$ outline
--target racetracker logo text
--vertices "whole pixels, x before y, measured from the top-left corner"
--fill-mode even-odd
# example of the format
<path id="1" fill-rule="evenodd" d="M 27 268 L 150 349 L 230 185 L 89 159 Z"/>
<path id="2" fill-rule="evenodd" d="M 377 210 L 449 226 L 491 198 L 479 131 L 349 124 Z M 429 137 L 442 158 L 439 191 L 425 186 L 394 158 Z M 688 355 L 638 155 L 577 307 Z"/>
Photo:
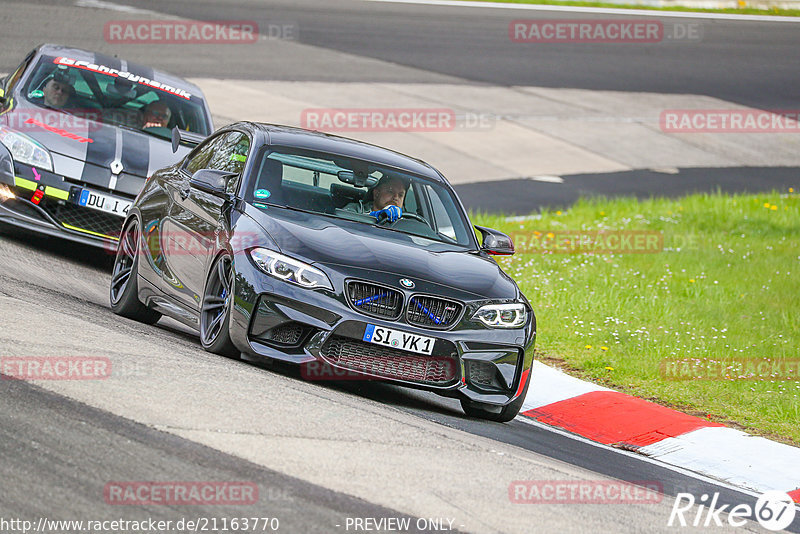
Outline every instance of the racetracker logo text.
<path id="1" fill-rule="evenodd" d="M 110 359 L 106 357 L 1 357 L 0 362 L 0 378 L 7 380 L 90 380 L 105 379 L 110 376 L 112 367 Z"/>
<path id="2" fill-rule="evenodd" d="M 518 504 L 652 504 L 660 502 L 663 498 L 663 484 L 657 481 L 639 481 L 625 482 L 609 480 L 581 481 L 549 480 L 531 480 L 527 481 L 515 481 L 510 484 L 508 490 L 510 502 Z"/>
<path id="3" fill-rule="evenodd" d="M 107 504 L 114 505 L 251 505 L 257 503 L 259 499 L 259 487 L 253 482 L 179 481 L 114 481 L 106 484 L 104 488 L 104 499 Z"/>
<path id="4" fill-rule="evenodd" d="M 39 109 L 21 109 L 5 115 L 7 126 L 14 130 L 25 132 L 35 132 L 50 131 L 59 135 L 72 138 L 78 140 L 83 139 L 82 135 L 103 128 L 102 122 L 104 118 L 102 111 L 95 109 L 72 109 L 67 113 L 55 110 Z"/>
<path id="5" fill-rule="evenodd" d="M 702 40 L 702 26 L 695 22 L 677 22 L 666 25 L 660 21 L 628 20 L 548 20 L 514 20 L 509 25 L 508 30 L 510 41 L 517 43 L 642 43 L 695 42 Z"/>
<path id="6" fill-rule="evenodd" d="M 107 22 L 104 27 L 104 35 L 106 42 L 114 44 L 236 44 L 251 44 L 258 41 L 259 33 L 259 24 L 252 20 L 210 21 L 175 20 L 117 20 Z"/>
<path id="7" fill-rule="evenodd" d="M 381 132 L 401 131 L 408 132 L 447 132 L 456 129 L 456 115 L 454 110 L 445 108 L 355 108 L 345 109 L 306 109 L 301 112 L 301 127 L 314 130 L 348 132 L 368 131 Z"/>
<path id="8" fill-rule="evenodd" d="M 800 109 L 788 110 L 724 109 L 695 109 L 693 110 L 664 110 L 660 116 L 660 129 L 666 133 L 800 133 Z"/>
<path id="9" fill-rule="evenodd" d="M 530 253 L 557 254 L 612 254 L 635 253 L 657 253 L 662 251 L 664 247 L 664 237 L 662 232 L 656 231 L 595 231 L 573 230 L 533 231 L 511 235 L 517 253 L 524 254 Z"/>
<path id="10" fill-rule="evenodd" d="M 305 380 L 314 381 L 337 381 L 362 380 L 379 381 L 393 378 L 400 379 L 407 379 L 411 377 L 425 377 L 427 372 L 434 367 L 447 376 L 455 375 L 454 362 L 448 358 L 427 356 L 423 358 L 410 355 L 408 358 L 400 358 L 389 360 L 377 360 L 365 363 L 360 366 L 358 371 L 337 367 L 323 361 L 316 360 L 300 364 L 301 375 Z"/>
<path id="11" fill-rule="evenodd" d="M 158 233 L 155 227 L 146 229 L 144 237 L 145 246 L 139 246 L 138 254 L 154 258 L 163 257 L 187 256 L 200 257 L 210 254 L 220 246 L 219 235 L 213 232 L 194 233 L 181 230 L 174 230 L 162 228 Z M 261 238 L 255 233 L 239 232 L 230 238 L 229 245 L 235 255 L 243 254 L 249 249 L 259 244 Z M 105 243 L 104 248 L 109 254 L 116 255 L 119 245 L 117 241 Z"/>
<path id="12" fill-rule="evenodd" d="M 660 361 L 659 370 L 661 375 L 664 379 L 677 381 L 694 380 L 754 381 L 790 380 L 795 381 L 800 380 L 800 360 L 796 359 L 762 358 L 732 358 L 724 360 L 719 360 L 708 358 L 683 358 L 681 359 L 668 359 Z"/>

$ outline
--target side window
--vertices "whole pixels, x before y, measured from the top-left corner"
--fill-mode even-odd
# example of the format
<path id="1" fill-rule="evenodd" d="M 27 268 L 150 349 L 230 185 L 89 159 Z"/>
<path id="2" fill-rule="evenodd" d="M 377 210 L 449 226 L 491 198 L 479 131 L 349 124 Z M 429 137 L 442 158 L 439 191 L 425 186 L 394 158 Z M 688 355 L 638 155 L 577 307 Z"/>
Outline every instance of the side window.
<path id="1" fill-rule="evenodd" d="M 249 138 L 244 134 L 240 132 L 230 132 L 222 135 L 222 141 L 214 151 L 208 164 L 208 168 L 225 171 L 238 174 L 242 172 L 249 152 L 250 144 Z"/>
<path id="2" fill-rule="evenodd" d="M 185 168 L 190 175 L 201 169 L 210 169 L 221 170 L 239 175 L 241 174 L 250 151 L 250 140 L 246 135 L 240 132 L 227 132 L 216 136 L 198 147 L 190 156 Z M 235 193 L 239 178 L 238 176 L 229 182 L 227 189 L 229 193 Z"/>
<path id="3" fill-rule="evenodd" d="M 436 221 L 438 230 L 442 234 L 455 240 L 457 240 L 456 234 L 452 226 L 449 222 L 452 218 L 457 217 L 452 206 L 449 210 L 450 203 L 446 206 L 440 194 L 444 192 L 437 188 L 435 188 L 429 185 L 425 185 L 430 199 L 433 210 L 433 215 Z"/>
<path id="4" fill-rule="evenodd" d="M 208 167 L 208 163 L 217 145 L 220 141 L 220 135 L 209 140 L 198 146 L 190 156 L 185 168 L 187 172 L 191 175 L 197 171 Z"/>
<path id="5" fill-rule="evenodd" d="M 419 214 L 419 209 L 418 204 L 416 198 L 415 188 L 416 184 L 415 184 L 407 190 L 403 205 L 403 209 L 410 212 Z"/>
<path id="6" fill-rule="evenodd" d="M 217 155 L 218 151 L 223 150 L 229 136 L 242 134 L 228 132 L 216 136 L 203 142 L 202 144 L 198 146 L 190 156 L 185 168 L 189 174 L 193 174 L 197 171 L 203 169 L 221 169 L 213 164 L 221 158 Z"/>

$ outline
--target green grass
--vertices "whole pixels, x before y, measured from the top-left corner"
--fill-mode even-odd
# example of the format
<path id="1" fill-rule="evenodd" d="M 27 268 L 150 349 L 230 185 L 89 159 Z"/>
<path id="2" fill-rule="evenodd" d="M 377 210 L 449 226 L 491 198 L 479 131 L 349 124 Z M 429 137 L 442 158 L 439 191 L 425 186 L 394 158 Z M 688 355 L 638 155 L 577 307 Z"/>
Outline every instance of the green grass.
<path id="1" fill-rule="evenodd" d="M 546 211 L 522 220 L 483 214 L 472 215 L 473 223 L 496 228 L 516 238 L 518 254 L 498 260 L 531 301 L 538 319 L 537 357 L 584 378 L 697 415 L 788 442 L 800 444 L 800 380 L 668 380 L 659 369 L 661 361 L 687 358 L 725 361 L 744 359 L 800 360 L 800 195 L 794 192 L 757 195 L 695 195 L 675 200 L 597 199 L 580 201 L 567 211 Z M 545 239 L 548 233 L 568 230 L 607 231 L 649 230 L 663 233 L 664 247 L 660 252 L 637 254 L 525 252 L 532 239 Z"/>
<path id="2" fill-rule="evenodd" d="M 800 9 L 786 9 L 774 7 L 770 9 L 763 9 L 747 7 L 746 2 L 739 4 L 744 7 L 734 8 L 712 9 L 696 8 L 681 6 L 676 6 L 660 7 L 643 5 L 627 4 L 619 4 L 606 2 L 559 0 L 471 0 L 469 1 L 507 3 L 570 6 L 611 8 L 628 9 L 640 9 L 662 11 L 668 11 L 735 14 L 760 15 L 785 16 L 790 16 L 795 17 L 800 15 Z"/>

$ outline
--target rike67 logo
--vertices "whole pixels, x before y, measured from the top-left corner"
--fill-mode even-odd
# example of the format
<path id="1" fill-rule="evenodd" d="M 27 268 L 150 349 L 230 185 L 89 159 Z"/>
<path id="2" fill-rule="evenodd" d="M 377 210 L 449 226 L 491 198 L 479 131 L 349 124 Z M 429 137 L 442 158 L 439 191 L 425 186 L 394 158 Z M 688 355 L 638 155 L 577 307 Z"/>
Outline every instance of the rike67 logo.
<path id="1" fill-rule="evenodd" d="M 732 507 L 728 504 L 722 505 L 718 504 L 719 498 L 719 493 L 714 493 L 711 497 L 707 494 L 703 494 L 698 501 L 691 493 L 677 493 L 667 526 L 718 527 L 730 526 L 737 527 L 745 526 L 747 519 L 755 518 L 762 527 L 771 531 L 778 531 L 786 528 L 794 521 L 796 514 L 796 509 L 792 498 L 787 493 L 779 491 L 768 491 L 759 497 L 754 507 L 748 504 L 739 504 Z M 692 510 L 697 505 L 696 510 Z"/>

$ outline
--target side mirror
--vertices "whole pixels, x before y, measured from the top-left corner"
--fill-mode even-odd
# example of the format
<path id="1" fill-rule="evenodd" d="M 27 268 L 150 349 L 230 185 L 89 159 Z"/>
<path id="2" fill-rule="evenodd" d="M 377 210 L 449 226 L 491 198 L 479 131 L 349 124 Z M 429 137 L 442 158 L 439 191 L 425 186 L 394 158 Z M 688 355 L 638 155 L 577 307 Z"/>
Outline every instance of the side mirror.
<path id="1" fill-rule="evenodd" d="M 195 172 L 190 179 L 190 186 L 218 197 L 228 199 L 227 187 L 228 181 L 236 174 L 225 171 L 210 169 L 202 169 Z"/>
<path id="2" fill-rule="evenodd" d="M 492 255 L 513 255 L 515 251 L 512 239 L 507 235 L 497 230 L 479 226 L 474 226 L 482 234 L 482 245 L 480 249 Z"/>
<path id="3" fill-rule="evenodd" d="M 176 125 L 172 130 L 171 144 L 173 153 L 177 152 L 178 148 L 181 144 L 192 147 L 196 146 L 203 141 L 206 137 L 200 134 L 195 133 L 182 130 L 181 131 Z"/>

